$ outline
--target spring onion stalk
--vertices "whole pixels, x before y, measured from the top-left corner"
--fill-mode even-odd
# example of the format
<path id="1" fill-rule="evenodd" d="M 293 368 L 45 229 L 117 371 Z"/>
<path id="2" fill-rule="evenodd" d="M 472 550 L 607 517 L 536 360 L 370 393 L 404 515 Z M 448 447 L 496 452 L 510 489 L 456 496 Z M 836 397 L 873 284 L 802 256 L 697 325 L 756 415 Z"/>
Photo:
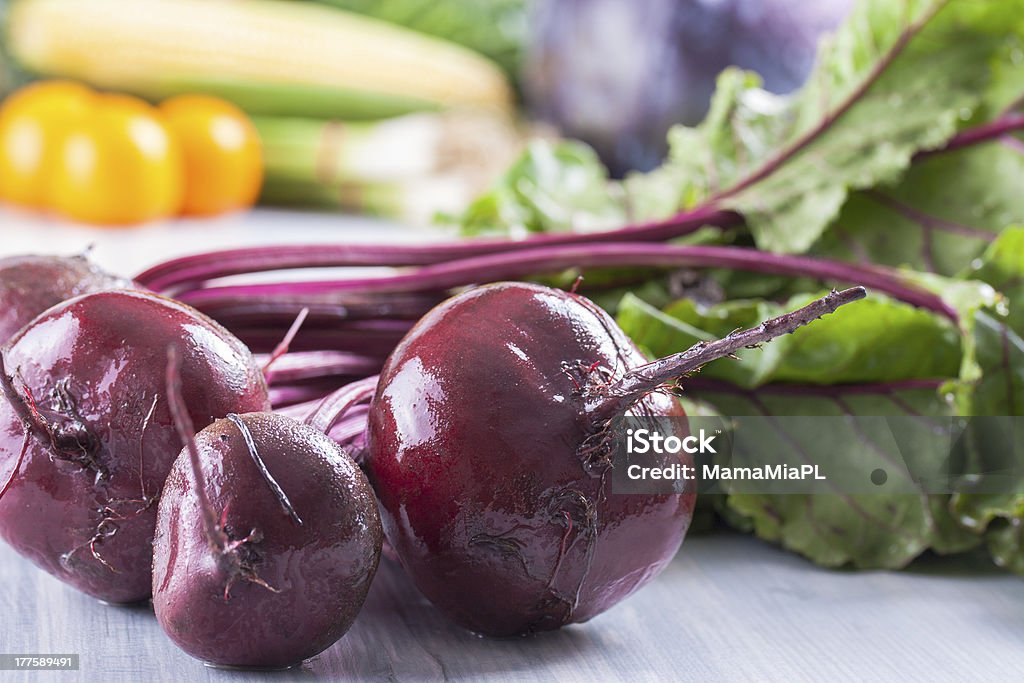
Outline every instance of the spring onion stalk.
<path id="1" fill-rule="evenodd" d="M 484 190 L 516 156 L 521 146 L 520 137 L 506 117 L 480 113 L 454 112 L 442 114 L 420 114 L 373 122 L 324 121 L 315 119 L 258 117 L 254 119 L 264 147 L 265 181 L 261 202 L 269 204 L 306 206 L 353 211 L 420 224 L 430 223 L 437 213 L 461 213 L 474 197 Z"/>
<path id="2" fill-rule="evenodd" d="M 331 186 L 268 174 L 259 200 L 261 204 L 306 209 L 316 209 L 354 213 L 391 220 L 415 226 L 431 225 L 439 214 L 452 214 L 463 210 L 478 192 L 466 178 L 452 175 L 412 179 L 393 182 L 341 182 Z"/>

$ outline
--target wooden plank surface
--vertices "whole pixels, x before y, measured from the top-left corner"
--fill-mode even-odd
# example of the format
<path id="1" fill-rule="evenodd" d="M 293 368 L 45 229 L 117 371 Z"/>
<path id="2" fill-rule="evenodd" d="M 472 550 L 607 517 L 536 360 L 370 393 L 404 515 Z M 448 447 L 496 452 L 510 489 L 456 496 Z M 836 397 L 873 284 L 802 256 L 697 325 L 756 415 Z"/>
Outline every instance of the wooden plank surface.
<path id="1" fill-rule="evenodd" d="M 1024 581 L 991 568 L 985 558 L 925 559 L 905 573 L 826 571 L 751 538 L 728 534 L 691 538 L 665 574 L 635 596 L 592 622 L 538 637 L 503 640 L 481 638 L 448 624 L 414 589 L 398 567 L 385 560 L 364 609 L 350 633 L 327 652 L 295 670 L 271 675 L 210 670 L 181 652 L 162 634 L 148 607 L 126 608 L 104 606 L 60 584 L 2 546 L 0 555 L 0 653 L 80 653 L 82 672 L 0 674 L 1 681 L 265 681 L 582 681 L 839 681 L 872 680 L 929 681 L 1020 680 L 1024 667 Z"/>

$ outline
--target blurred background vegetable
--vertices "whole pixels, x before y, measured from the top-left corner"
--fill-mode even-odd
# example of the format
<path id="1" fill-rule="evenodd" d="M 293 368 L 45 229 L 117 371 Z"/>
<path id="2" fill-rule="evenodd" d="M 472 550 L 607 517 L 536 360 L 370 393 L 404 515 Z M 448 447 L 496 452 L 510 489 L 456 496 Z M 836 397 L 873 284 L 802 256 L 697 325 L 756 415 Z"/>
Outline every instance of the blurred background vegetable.
<path id="1" fill-rule="evenodd" d="M 247 115 L 231 103 L 210 96 L 192 95 L 172 97 L 157 108 L 132 95 L 96 92 L 73 81 L 53 80 L 35 82 L 10 95 L 0 106 L 0 201 L 25 208 L 56 213 L 72 220 L 99 225 L 131 225 L 183 215 L 208 216 L 251 207 L 259 195 L 264 172 L 259 134 Z"/>
<path id="2" fill-rule="evenodd" d="M 0 98 L 13 88 L 14 84 L 14 66 L 7 52 L 5 40 L 0 39 Z M 6 22 L 9 5 L 9 0 L 0 0 L 0 35 L 2 35 Z"/>
<path id="3" fill-rule="evenodd" d="M 419 224 L 430 223 L 438 213 L 458 214 L 509 165 L 521 146 L 509 73 L 517 71 L 525 36 L 529 0 L 503 0 L 493 3 L 398 1 L 380 3 L 348 2 L 157 0 L 15 0 L 10 4 L 5 46 L 19 66 L 38 76 L 57 76 L 159 102 L 166 97 L 185 97 L 162 105 L 162 114 L 182 147 L 187 167 L 184 215 L 212 215 L 250 206 L 258 196 L 265 203 L 369 213 Z M 88 213 L 79 206 L 71 214 L 83 221 Z M 500 60 L 502 67 L 464 45 Z M 255 128 L 247 121 L 248 114 L 260 117 Z"/>
<path id="4" fill-rule="evenodd" d="M 317 0 L 323 4 L 369 16 L 459 44 L 488 57 L 501 66 L 510 77 L 517 79 L 529 30 L 529 13 L 532 6 L 539 3 L 535 0 Z"/>
<path id="5" fill-rule="evenodd" d="M 510 109 L 513 97 L 506 77 L 492 62 L 460 46 L 365 17 L 316 4 L 266 0 L 235 2 L 200 0 L 16 0 L 11 9 L 8 32 L 10 54 L 27 68 L 38 74 L 77 78 L 99 88 L 119 90 L 155 100 L 182 93 L 209 93 L 236 103 L 249 113 L 355 119 L 374 119 L 417 111 L 458 107 Z"/>
<path id="6" fill-rule="evenodd" d="M 667 152 L 666 133 L 674 123 L 695 124 L 704 117 L 719 73 L 731 64 L 758 72 L 770 92 L 787 93 L 800 86 L 811 70 L 820 36 L 840 24 L 853 0 L 818 0 L 812 3 L 789 0 L 651 0 L 625 3 L 620 0 L 551 0 L 537 4 L 531 32 L 524 87 L 532 112 L 559 127 L 565 135 L 581 139 L 594 146 L 616 175 L 631 170 L 648 171 L 659 163 Z"/>
<path id="7" fill-rule="evenodd" d="M 27 208 L 44 208 L 48 203 L 51 178 L 61 162 L 63 143 L 69 127 L 84 118 L 95 105 L 96 95 L 86 87 L 67 81 L 49 81 L 28 86 L 6 100 L 0 110 L 0 200 Z"/>
<path id="8" fill-rule="evenodd" d="M 100 225 L 127 225 L 172 217 L 179 213 L 184 198 L 185 172 L 181 147 L 156 109 L 139 99 L 124 95 L 100 95 L 81 118 L 64 122 L 57 162 L 48 174 L 51 179 L 48 195 L 49 205 L 53 210 L 73 220 Z"/>
<path id="9" fill-rule="evenodd" d="M 266 176 L 263 199 L 267 203 L 351 210 L 394 218 L 419 225 L 432 222 L 437 213 L 459 213 L 510 164 L 521 148 L 521 133 L 505 118 L 484 113 L 454 112 L 442 114 L 423 113 L 375 122 L 349 122 L 308 119 L 258 117 L 254 120 L 264 145 Z"/>
<path id="10" fill-rule="evenodd" d="M 258 133 L 249 118 L 237 107 L 220 99 L 201 95 L 181 95 L 163 102 L 159 107 L 172 133 L 177 139 L 184 155 L 186 178 L 185 194 L 182 211 L 185 215 L 196 216 L 213 215 L 250 207 L 255 203 L 261 188 L 263 173 L 261 145 Z"/>
<path id="11" fill-rule="evenodd" d="M 9 7 L 5 46 L 18 70 L 82 81 L 99 88 L 131 93 L 155 102 L 173 95 L 210 94 L 233 103 L 257 121 L 265 147 L 263 203 L 368 213 L 420 224 L 432 222 L 437 214 L 464 215 L 468 232 L 485 233 L 520 225 L 519 232 L 541 230 L 540 221 L 594 229 L 651 213 L 644 204 L 624 211 L 603 198 L 605 173 L 586 148 L 576 143 L 532 146 L 531 156 L 498 180 L 525 136 L 514 130 L 516 87 L 522 77 L 528 116 L 554 124 L 553 132 L 591 144 L 613 178 L 655 166 L 667 153 L 666 132 L 674 123 L 696 123 L 706 111 L 720 70 L 733 63 L 759 72 L 768 91 L 784 93 L 797 88 L 809 73 L 819 35 L 839 24 L 853 0 L 794 3 L 783 0 L 653 0 L 642 4 L 611 0 L 433 0 L 0 0 Z M 238 178 L 223 155 L 215 192 L 207 179 L 192 184 L 212 189 L 200 207 L 187 200 L 186 213 L 199 216 L 248 205 L 247 191 L 260 184 L 251 171 Z M 552 183 L 551 196 L 573 196 L 578 210 L 560 212 L 558 201 L 536 203 L 518 219 L 531 178 L 543 175 Z M 448 119 L 392 124 L 387 120 L 415 113 L 477 111 L 454 127 Z M 427 140 L 430 128 L 447 130 L 443 150 Z M 488 186 L 496 190 L 475 203 L 472 199 Z M 241 169 L 253 165 L 233 156 Z"/>

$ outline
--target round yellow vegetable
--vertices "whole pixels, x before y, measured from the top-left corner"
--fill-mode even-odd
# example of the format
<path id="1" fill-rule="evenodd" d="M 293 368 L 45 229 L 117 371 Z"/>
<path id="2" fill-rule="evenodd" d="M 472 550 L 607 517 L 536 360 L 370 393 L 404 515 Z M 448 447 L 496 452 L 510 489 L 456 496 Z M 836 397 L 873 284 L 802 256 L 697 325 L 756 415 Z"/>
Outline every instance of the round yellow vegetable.
<path id="1" fill-rule="evenodd" d="M 88 114 L 71 124 L 61 140 L 59 155 L 50 185 L 49 204 L 55 211 L 71 219 L 92 224 L 118 226 L 168 218 L 179 214 L 183 205 L 185 186 L 185 166 L 179 143 L 155 108 L 137 98 L 119 95 L 98 96 L 96 105 Z"/>
<path id="2" fill-rule="evenodd" d="M 214 97 L 199 95 L 182 95 L 166 101 L 159 107 L 170 128 L 181 143 L 186 165 L 186 190 L 183 210 L 185 214 L 196 216 L 212 215 L 252 207 L 259 195 L 263 179 L 262 149 L 259 136 L 251 120 L 235 105 Z"/>
<path id="3" fill-rule="evenodd" d="M 46 81 L 29 85 L 9 97 L 0 108 L 0 199 L 12 204 L 30 208 L 43 208 L 47 202 L 48 186 L 59 158 L 63 139 L 68 130 L 82 121 L 94 107 L 97 96 L 89 89 L 76 83 L 64 81 Z"/>

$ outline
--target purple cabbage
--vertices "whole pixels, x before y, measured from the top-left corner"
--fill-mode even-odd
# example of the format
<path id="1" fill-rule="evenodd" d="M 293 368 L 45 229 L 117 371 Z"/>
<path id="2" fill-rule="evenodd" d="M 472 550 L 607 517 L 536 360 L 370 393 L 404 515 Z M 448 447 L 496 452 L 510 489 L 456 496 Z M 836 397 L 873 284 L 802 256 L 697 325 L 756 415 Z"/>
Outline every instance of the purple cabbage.
<path id="1" fill-rule="evenodd" d="M 524 88 L 534 114 L 558 126 L 564 134 L 584 140 L 595 147 L 616 175 L 632 169 L 648 171 L 660 162 L 666 151 L 666 132 L 675 123 L 697 124 L 706 113 L 718 74 L 731 64 L 760 73 L 768 90 L 783 95 L 800 87 L 812 69 L 819 37 L 838 26 L 852 5 L 851 0 L 820 0 L 811 3 L 788 0 L 649 0 L 640 3 L 621 0 L 553 0 L 538 4 L 533 17 L 532 40 L 525 67 Z"/>

